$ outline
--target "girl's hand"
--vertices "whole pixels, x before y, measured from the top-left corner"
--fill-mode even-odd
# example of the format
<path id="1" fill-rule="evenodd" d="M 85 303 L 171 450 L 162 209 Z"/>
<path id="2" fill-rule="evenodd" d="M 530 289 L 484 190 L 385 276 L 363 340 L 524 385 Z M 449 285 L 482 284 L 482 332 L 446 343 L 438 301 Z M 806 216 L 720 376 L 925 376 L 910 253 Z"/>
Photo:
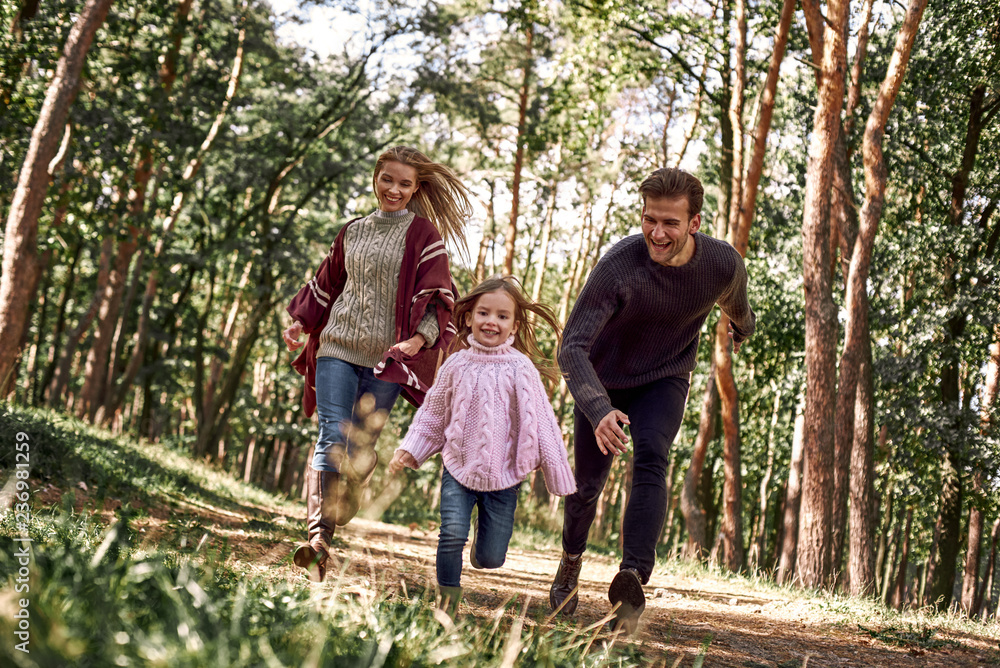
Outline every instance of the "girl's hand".
<path id="1" fill-rule="evenodd" d="M 294 351 L 304 345 L 304 342 L 298 340 L 303 330 L 303 326 L 300 322 L 296 321 L 289 327 L 282 332 L 282 337 L 289 351 Z"/>
<path id="2" fill-rule="evenodd" d="M 393 346 L 395 348 L 399 350 L 407 356 L 414 356 L 426 343 L 426 338 L 421 334 L 417 333 L 412 337 Z"/>
<path id="3" fill-rule="evenodd" d="M 394 475 L 400 472 L 405 467 L 416 470 L 419 466 L 413 455 L 406 451 L 402 450 L 396 450 L 391 461 L 388 465 L 388 469 L 390 474 Z"/>

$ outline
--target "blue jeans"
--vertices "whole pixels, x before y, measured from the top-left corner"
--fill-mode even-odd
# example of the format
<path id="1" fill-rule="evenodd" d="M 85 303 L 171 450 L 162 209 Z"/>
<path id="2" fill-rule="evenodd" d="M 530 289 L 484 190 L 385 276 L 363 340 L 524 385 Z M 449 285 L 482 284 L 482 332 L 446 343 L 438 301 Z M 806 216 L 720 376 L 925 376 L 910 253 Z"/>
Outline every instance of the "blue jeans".
<path id="1" fill-rule="evenodd" d="M 513 530 L 514 519 L 520 483 L 504 490 L 489 492 L 477 492 L 464 487 L 443 467 L 440 496 L 441 522 L 436 565 L 438 586 L 460 587 L 463 556 L 463 549 L 469 534 L 472 509 L 478 505 L 479 511 L 476 544 L 476 559 L 483 568 L 499 568 L 504 564 L 507 550 Z"/>
<path id="2" fill-rule="evenodd" d="M 339 472 L 339 463 L 345 454 L 350 458 L 361 445 L 348 438 L 344 430 L 352 425 L 356 428 L 364 428 L 370 437 L 370 445 L 374 446 L 385 420 L 365 420 L 370 414 L 384 410 L 387 417 L 401 389 L 398 384 L 381 380 L 373 376 L 373 369 L 356 365 L 331 357 L 322 357 L 317 360 L 316 381 L 316 393 L 319 433 L 311 466 L 318 471 Z M 364 406 L 364 411 L 357 411 L 359 404 L 366 393 L 374 398 L 374 407 Z"/>

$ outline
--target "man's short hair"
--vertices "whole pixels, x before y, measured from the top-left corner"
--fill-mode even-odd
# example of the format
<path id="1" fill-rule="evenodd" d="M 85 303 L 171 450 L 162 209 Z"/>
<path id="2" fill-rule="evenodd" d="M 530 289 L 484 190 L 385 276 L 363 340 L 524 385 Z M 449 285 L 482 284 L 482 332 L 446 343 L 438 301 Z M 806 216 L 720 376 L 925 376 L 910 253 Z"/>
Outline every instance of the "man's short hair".
<path id="1" fill-rule="evenodd" d="M 701 212 L 704 198 L 704 189 L 701 183 L 695 176 L 681 169 L 665 167 L 657 169 L 650 174 L 640 185 L 639 189 L 644 207 L 647 197 L 672 199 L 684 196 L 688 201 L 689 219 Z"/>

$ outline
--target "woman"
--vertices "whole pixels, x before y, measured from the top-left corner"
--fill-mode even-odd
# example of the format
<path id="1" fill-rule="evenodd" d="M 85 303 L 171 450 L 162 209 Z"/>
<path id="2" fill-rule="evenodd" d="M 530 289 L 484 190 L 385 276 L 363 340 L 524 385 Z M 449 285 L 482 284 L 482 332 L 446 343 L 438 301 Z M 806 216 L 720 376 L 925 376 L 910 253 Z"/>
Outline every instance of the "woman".
<path id="1" fill-rule="evenodd" d="M 282 336 L 290 351 L 302 346 L 299 336 L 304 332 L 310 337 L 292 367 L 306 377 L 304 407 L 307 417 L 318 412 L 319 430 L 314 456 L 306 472 L 308 543 L 298 547 L 292 559 L 316 581 L 324 580 L 330 541 L 337 525 L 344 526 L 357 512 L 362 491 L 374 472 L 378 460 L 374 445 L 397 396 L 401 393 L 414 405 L 419 405 L 433 380 L 441 351 L 445 350 L 456 330 L 450 321 L 455 298 L 444 241 L 464 242 L 464 224 L 471 211 L 467 190 L 448 167 L 434 162 L 415 149 L 400 146 L 389 149 L 377 159 L 372 182 L 380 207 L 370 215 L 350 221 L 341 230 L 313 279 L 298 292 L 287 309 L 293 320 Z"/>

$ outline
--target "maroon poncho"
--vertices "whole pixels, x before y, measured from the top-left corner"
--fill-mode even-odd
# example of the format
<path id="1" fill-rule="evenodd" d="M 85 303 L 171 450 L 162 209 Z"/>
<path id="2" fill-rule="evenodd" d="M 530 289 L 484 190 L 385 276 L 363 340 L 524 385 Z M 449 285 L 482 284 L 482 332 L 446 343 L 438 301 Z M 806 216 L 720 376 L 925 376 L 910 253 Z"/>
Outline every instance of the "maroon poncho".
<path id="1" fill-rule="evenodd" d="M 380 379 L 401 384 L 401 395 L 415 406 L 419 406 L 433 381 L 442 352 L 446 350 L 457 331 L 451 321 L 455 298 L 455 289 L 450 274 L 446 249 L 439 233 L 429 220 L 416 215 L 407 232 L 397 291 L 395 314 L 396 341 L 400 342 L 412 337 L 431 303 L 435 306 L 440 334 L 434 345 L 422 349 L 412 356 L 406 356 L 397 349 L 387 350 L 374 372 Z M 303 406 L 307 417 L 312 415 L 316 408 L 315 379 L 320 335 L 327 323 L 332 305 L 343 290 L 347 277 L 344 265 L 344 238 L 346 229 L 360 218 L 349 222 L 342 228 L 314 277 L 295 295 L 287 309 L 288 313 L 303 326 L 303 331 L 310 336 L 304 350 L 291 365 L 306 378 Z"/>

